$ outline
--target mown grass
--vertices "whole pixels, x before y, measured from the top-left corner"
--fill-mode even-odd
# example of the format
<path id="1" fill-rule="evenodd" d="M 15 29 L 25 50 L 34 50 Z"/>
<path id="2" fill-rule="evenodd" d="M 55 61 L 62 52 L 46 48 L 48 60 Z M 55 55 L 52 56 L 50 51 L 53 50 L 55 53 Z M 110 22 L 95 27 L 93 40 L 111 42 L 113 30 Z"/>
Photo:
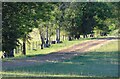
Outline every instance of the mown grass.
<path id="1" fill-rule="evenodd" d="M 99 77 L 117 77 L 118 75 L 118 54 L 120 51 L 118 51 L 118 42 L 116 41 L 114 41 L 97 49 L 91 52 L 86 53 L 81 55 L 82 56 L 77 56 L 73 58 L 68 60 L 64 60 L 63 62 L 51 62 L 43 64 L 38 63 L 37 65 L 26 67 L 21 67 L 5 68 L 1 74 L 3 74 L 3 76 L 12 76 L 16 77 L 21 76 L 32 76 L 39 77 L 43 76 L 52 77 L 92 77 L 90 76 L 94 77 L 98 76 Z"/>

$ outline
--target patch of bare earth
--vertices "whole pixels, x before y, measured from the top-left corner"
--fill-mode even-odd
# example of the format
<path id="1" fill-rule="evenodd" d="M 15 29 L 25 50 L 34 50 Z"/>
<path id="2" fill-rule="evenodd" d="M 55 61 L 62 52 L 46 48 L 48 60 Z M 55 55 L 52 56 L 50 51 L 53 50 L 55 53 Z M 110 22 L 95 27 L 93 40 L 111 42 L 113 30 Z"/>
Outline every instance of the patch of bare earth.
<path id="1" fill-rule="evenodd" d="M 66 49 L 60 50 L 56 52 L 55 52 L 42 56 L 31 57 L 26 59 L 18 59 L 20 60 L 16 59 L 15 59 L 11 61 L 2 62 L 2 66 L 3 68 L 12 67 L 28 66 L 34 65 L 36 64 L 37 66 L 38 62 L 40 64 L 48 62 L 54 62 L 63 61 L 65 59 L 69 59 L 75 56 L 77 56 L 81 54 L 82 53 L 84 53 L 94 49 L 101 46 L 102 45 L 103 45 L 113 40 L 104 39 L 100 39 L 98 40 L 92 40 L 79 44 L 78 44 Z"/>

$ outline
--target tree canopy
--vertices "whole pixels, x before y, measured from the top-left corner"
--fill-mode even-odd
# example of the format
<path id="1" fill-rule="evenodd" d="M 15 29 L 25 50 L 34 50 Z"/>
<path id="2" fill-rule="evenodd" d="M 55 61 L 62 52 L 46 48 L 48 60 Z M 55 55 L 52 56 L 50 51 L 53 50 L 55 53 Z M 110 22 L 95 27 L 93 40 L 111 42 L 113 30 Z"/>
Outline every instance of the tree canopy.
<path id="1" fill-rule="evenodd" d="M 3 8 L 3 13 L 2 11 L 3 16 L 2 29 L 2 47 L 3 47 L 2 51 L 5 51 L 8 55 L 9 56 L 14 56 L 11 52 L 20 44 L 19 39 L 20 39 L 24 42 L 22 43 L 23 47 L 23 54 L 26 55 L 26 43 L 30 38 L 29 34 L 34 28 L 38 28 L 39 30 L 41 40 L 42 44 L 41 43 L 41 48 L 43 48 L 43 46 L 49 46 L 50 42 L 50 38 L 53 33 L 56 33 L 56 39 L 57 43 L 60 43 L 61 31 L 63 31 L 66 33 L 70 41 L 72 38 L 79 39 L 82 34 L 84 38 L 89 37 L 86 35 L 91 34 L 93 34 L 95 31 L 100 30 L 103 32 L 108 33 L 114 29 L 118 29 L 119 25 L 119 3 L 105 3 L 101 2 L 97 3 L 87 2 L 44 2 L 12 2 L 10 3 L 4 2 L 2 6 Z"/>

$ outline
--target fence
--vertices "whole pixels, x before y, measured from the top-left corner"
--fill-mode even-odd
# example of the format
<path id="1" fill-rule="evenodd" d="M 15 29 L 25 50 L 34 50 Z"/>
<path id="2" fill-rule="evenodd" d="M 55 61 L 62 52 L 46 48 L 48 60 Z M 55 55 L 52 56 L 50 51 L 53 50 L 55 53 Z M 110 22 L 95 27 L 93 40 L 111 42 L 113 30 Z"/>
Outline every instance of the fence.
<path id="1" fill-rule="evenodd" d="M 42 48 L 40 47 L 41 45 L 41 41 L 32 41 L 34 42 L 26 43 L 26 50 L 36 50 Z M 22 45 L 20 45 L 15 48 L 17 49 L 14 49 L 14 51 L 17 55 L 17 53 L 21 53 L 23 49 Z M 67 36 L 63 35 L 62 37 L 61 35 L 61 41 L 64 41 L 68 39 Z"/>
<path id="2" fill-rule="evenodd" d="M 41 41 L 32 41 L 34 42 L 27 43 L 26 46 L 26 50 L 36 50 L 40 48 Z M 16 53 L 21 53 L 23 49 L 22 45 L 20 45 L 15 48 L 17 49 L 14 49 L 15 53 L 18 54 Z"/>

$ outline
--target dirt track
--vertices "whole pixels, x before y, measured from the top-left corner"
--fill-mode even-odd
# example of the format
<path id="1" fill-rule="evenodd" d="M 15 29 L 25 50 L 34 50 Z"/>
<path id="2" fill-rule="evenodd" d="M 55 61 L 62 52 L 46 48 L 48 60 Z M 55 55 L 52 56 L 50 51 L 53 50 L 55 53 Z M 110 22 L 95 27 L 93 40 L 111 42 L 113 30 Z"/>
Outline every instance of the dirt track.
<path id="1" fill-rule="evenodd" d="M 40 64 L 47 62 L 54 62 L 63 61 L 65 59 L 69 59 L 75 56 L 77 56 L 81 54 L 82 53 L 83 53 L 87 52 L 91 50 L 91 48 L 95 48 L 105 44 L 113 40 L 109 39 L 100 39 L 98 40 L 92 40 L 79 44 L 73 46 L 69 48 L 58 51 L 47 55 L 41 56 L 32 57 L 23 59 L 17 59 L 10 61 L 2 62 L 2 65 L 3 69 L 9 67 L 16 67 L 25 66 L 29 66 L 34 65 L 40 63 L 38 64 L 42 63 Z"/>

